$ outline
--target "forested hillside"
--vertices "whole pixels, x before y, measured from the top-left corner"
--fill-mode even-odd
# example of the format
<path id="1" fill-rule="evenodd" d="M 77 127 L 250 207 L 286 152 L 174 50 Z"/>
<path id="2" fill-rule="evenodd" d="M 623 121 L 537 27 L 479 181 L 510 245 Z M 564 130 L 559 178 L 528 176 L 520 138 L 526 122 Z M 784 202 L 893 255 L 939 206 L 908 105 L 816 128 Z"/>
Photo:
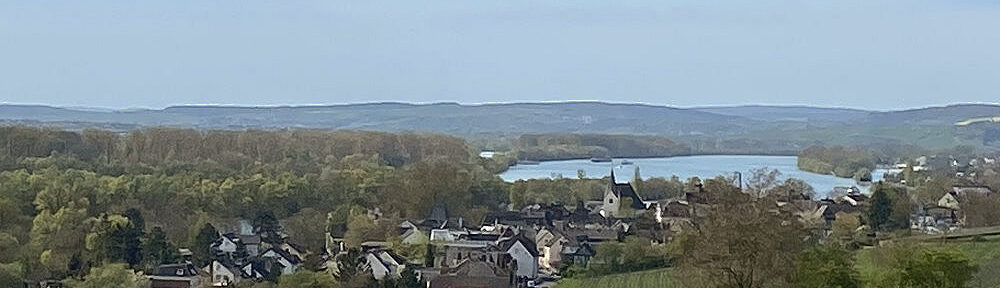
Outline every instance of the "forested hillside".
<path id="1" fill-rule="evenodd" d="M 309 249 L 321 249 L 326 226 L 345 226 L 353 216 L 379 206 L 397 217 L 424 218 L 434 204 L 444 204 L 456 215 L 477 219 L 508 199 L 506 184 L 485 168 L 493 164 L 473 157 L 464 140 L 442 135 L 307 131 L 205 131 L 157 128 L 122 134 L 96 130 L 76 132 L 26 127 L 1 127 L 0 132 L 0 221 L 0 264 L 18 269 L 2 269 L 2 279 L 60 279 L 81 274 L 103 263 L 125 263 L 137 269 L 149 269 L 171 257 L 167 251 L 175 251 L 173 247 L 207 247 L 198 236 L 208 222 L 222 229 L 237 219 L 278 220 L 286 231 Z M 197 257 L 205 257 L 205 251 L 193 249 Z"/>

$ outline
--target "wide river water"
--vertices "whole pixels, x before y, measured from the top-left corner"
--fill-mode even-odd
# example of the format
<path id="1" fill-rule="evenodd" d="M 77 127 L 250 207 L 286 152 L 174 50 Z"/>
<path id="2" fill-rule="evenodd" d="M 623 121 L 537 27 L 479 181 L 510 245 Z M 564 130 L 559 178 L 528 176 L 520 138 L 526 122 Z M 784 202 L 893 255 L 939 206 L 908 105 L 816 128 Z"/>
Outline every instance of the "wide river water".
<path id="1" fill-rule="evenodd" d="M 797 157 L 791 156 L 728 155 L 706 155 L 702 156 L 685 156 L 673 157 L 628 159 L 633 165 L 621 165 L 622 159 L 616 159 L 611 163 L 595 163 L 587 159 L 581 160 L 547 161 L 534 165 L 515 165 L 499 176 L 506 181 L 511 182 L 521 179 L 528 179 L 566 177 L 575 178 L 578 170 L 583 170 L 588 178 L 597 178 L 608 176 L 614 166 L 616 178 L 620 181 L 633 178 L 634 167 L 639 166 L 641 177 L 670 177 L 675 175 L 684 180 L 690 177 L 710 178 L 720 175 L 732 176 L 737 171 L 743 172 L 745 182 L 750 174 L 751 169 L 766 167 L 780 171 L 782 179 L 795 178 L 803 180 L 812 186 L 820 198 L 839 186 L 846 187 L 857 186 L 863 191 L 867 192 L 869 188 L 860 186 L 852 179 L 802 171 L 797 168 Z M 885 170 L 876 169 L 873 173 L 873 180 L 878 181 L 882 179 Z"/>

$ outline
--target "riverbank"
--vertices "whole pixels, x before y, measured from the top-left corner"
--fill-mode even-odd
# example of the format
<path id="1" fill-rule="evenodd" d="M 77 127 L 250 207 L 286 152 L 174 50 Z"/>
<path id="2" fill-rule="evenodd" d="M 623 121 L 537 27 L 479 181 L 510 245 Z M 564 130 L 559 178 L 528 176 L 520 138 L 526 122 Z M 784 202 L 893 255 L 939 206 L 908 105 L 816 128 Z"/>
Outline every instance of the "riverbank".
<path id="1" fill-rule="evenodd" d="M 587 159 L 539 162 L 538 165 L 513 166 L 499 176 L 504 180 L 510 182 L 527 179 L 551 178 L 576 178 L 580 174 L 586 178 L 598 178 L 607 177 L 614 169 L 616 178 L 622 181 L 631 180 L 636 166 L 640 168 L 640 173 L 644 178 L 677 176 L 683 180 L 691 177 L 710 178 L 718 176 L 734 176 L 737 172 L 746 176 L 754 169 L 766 167 L 778 170 L 782 175 L 781 179 L 798 178 L 812 185 L 818 196 L 822 197 L 833 191 L 835 187 L 851 187 L 860 186 L 853 178 L 842 178 L 827 174 L 817 174 L 797 169 L 797 156 L 745 155 L 695 155 L 693 156 L 681 156 L 650 158 L 628 158 L 634 165 L 621 165 L 620 159 L 610 163 L 595 163 Z"/>
<path id="2" fill-rule="evenodd" d="M 798 157 L 798 155 L 794 153 L 764 153 L 758 154 L 736 153 L 685 153 L 683 154 L 648 156 L 615 156 L 610 158 L 617 160 L 648 159 L 675 157 L 708 156 L 787 156 Z M 524 159 L 518 161 L 534 161 L 542 163 L 546 162 L 580 160 L 589 160 L 594 157 L 588 156 L 573 156 L 573 157 L 542 159 Z"/>

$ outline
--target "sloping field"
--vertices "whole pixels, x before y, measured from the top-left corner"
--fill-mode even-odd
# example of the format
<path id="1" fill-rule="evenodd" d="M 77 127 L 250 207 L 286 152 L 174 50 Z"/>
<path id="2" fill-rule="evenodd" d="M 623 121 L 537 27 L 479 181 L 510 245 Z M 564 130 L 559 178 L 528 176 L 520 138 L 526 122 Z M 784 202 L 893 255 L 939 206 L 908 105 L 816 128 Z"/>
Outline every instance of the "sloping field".
<path id="1" fill-rule="evenodd" d="M 620 274 L 616 274 L 597 277 L 564 279 L 558 282 L 557 287 L 562 288 L 591 287 L 620 288 L 664 288 L 681 287 L 673 281 L 671 270 L 667 269 L 660 269 Z"/>
<path id="2" fill-rule="evenodd" d="M 962 252 L 979 266 L 979 270 L 971 284 L 972 287 L 995 288 L 1000 288 L 1000 240 L 991 240 L 987 241 L 969 241 L 942 243 L 940 242 L 921 242 L 920 245 L 947 247 L 954 248 Z M 885 270 L 880 268 L 883 266 L 884 256 L 878 249 L 865 249 L 858 251 L 856 260 L 856 267 L 863 279 L 870 281 L 884 277 Z"/>

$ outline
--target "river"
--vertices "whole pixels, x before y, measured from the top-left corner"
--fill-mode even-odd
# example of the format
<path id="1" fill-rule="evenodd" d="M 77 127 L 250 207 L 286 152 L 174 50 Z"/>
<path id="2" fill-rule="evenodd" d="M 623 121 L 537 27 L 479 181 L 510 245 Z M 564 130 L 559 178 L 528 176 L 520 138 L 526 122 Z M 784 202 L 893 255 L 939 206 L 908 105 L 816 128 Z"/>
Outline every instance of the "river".
<path id="1" fill-rule="evenodd" d="M 746 181 L 751 169 L 766 167 L 781 171 L 781 179 L 794 178 L 803 180 L 811 185 L 819 197 L 825 196 L 836 187 L 841 186 L 846 187 L 857 186 L 867 193 L 868 188 L 862 187 L 852 179 L 807 172 L 797 168 L 797 157 L 793 156 L 729 155 L 705 155 L 701 156 L 689 156 L 654 158 L 626 159 L 634 163 L 630 165 L 621 165 L 622 159 L 616 159 L 611 163 L 593 163 L 589 159 L 579 160 L 545 161 L 535 165 L 515 165 L 499 176 L 509 182 L 521 179 L 564 177 L 577 177 L 577 171 L 582 169 L 588 178 L 599 178 L 610 175 L 611 167 L 615 167 L 615 175 L 621 182 L 634 176 L 634 167 L 639 166 L 641 177 L 670 177 L 675 175 L 684 180 L 690 177 L 712 178 L 718 175 L 733 175 L 737 171 L 742 172 Z M 877 169 L 873 173 L 873 181 L 882 180 L 885 170 Z"/>

